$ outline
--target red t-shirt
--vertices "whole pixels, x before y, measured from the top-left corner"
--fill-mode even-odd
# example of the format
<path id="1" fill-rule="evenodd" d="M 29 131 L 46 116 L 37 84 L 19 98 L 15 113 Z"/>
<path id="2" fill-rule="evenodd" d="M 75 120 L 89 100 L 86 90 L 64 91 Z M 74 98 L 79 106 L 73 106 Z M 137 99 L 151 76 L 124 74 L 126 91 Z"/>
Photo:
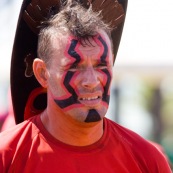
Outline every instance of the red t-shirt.
<path id="1" fill-rule="evenodd" d="M 0 173 L 72 173 L 172 173 L 163 155 L 154 147 L 145 140 L 135 133 L 105 118 L 104 121 L 104 134 L 99 141 L 89 146 L 81 147 L 73 146 L 62 143 L 49 134 L 47 130 L 44 127 L 40 119 L 40 116 L 35 116 L 12 128 L 1 133 L 0 136 Z"/>

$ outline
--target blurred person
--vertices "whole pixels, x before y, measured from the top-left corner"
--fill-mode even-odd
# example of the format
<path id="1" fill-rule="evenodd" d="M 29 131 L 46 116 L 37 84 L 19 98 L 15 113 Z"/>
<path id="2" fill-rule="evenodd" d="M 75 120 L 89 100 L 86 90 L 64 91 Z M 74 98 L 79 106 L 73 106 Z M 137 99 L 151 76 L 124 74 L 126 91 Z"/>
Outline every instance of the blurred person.
<path id="1" fill-rule="evenodd" d="M 170 166 L 171 170 L 173 170 L 173 166 L 170 159 L 169 158 L 165 151 L 164 147 L 160 144 L 153 141 L 148 141 L 157 148 L 163 155 L 166 159 Z"/>
<path id="2" fill-rule="evenodd" d="M 7 114 L 2 125 L 1 132 L 13 126 L 14 124 L 15 126 L 15 121 L 13 109 L 11 97 L 11 92 L 9 88 L 8 95 L 8 109 Z"/>
<path id="3" fill-rule="evenodd" d="M 20 172 L 24 173 L 36 172 L 49 172 L 78 173 L 82 172 L 96 173 L 115 172 L 126 173 L 124 172 L 135 173 L 147 172 L 154 173 L 172 173 L 166 160 L 155 147 L 138 135 L 130 130 L 121 126 L 105 117 L 109 105 L 110 87 L 113 73 L 112 69 L 119 43 L 125 15 L 127 1 L 79 1 L 50 1 L 57 3 L 50 5 L 48 1 L 39 2 L 34 0 L 28 4 L 24 1 L 20 15 L 18 29 L 16 36 L 13 54 L 11 71 L 12 97 L 14 108 L 15 118 L 18 125 L 0 134 L 0 173 L 13 172 Z M 44 22 L 41 23 L 41 27 L 37 28 L 38 20 L 33 19 L 41 19 L 40 11 L 44 18 Z M 30 54 L 22 61 L 22 56 L 30 49 Z M 48 20 L 45 16 L 44 9 L 51 14 Z M 37 58 L 31 59 L 34 55 L 35 46 L 37 49 Z M 27 62 L 24 72 L 22 69 L 23 62 Z M 37 42 L 37 37 L 31 34 L 31 32 L 39 33 Z M 39 106 L 46 99 L 46 107 Z M 25 72 L 20 76 L 16 76 L 16 73 Z M 30 64 L 32 64 L 34 76 L 32 76 L 32 72 Z M 27 93 L 27 96 L 22 93 Z"/>
<path id="4" fill-rule="evenodd" d="M 4 122 L 8 114 L 8 111 L 4 112 L 5 111 L 0 111 L 0 130 L 1 130 Z"/>
<path id="5" fill-rule="evenodd" d="M 0 131 L 1 131 L 2 127 L 8 115 L 9 112 L 9 110 L 8 110 L 8 105 L 7 108 L 4 109 L 4 107 L 3 104 L 0 106 Z M 7 96 L 8 97 L 8 96 Z M 7 99 L 8 99 L 8 98 Z"/>

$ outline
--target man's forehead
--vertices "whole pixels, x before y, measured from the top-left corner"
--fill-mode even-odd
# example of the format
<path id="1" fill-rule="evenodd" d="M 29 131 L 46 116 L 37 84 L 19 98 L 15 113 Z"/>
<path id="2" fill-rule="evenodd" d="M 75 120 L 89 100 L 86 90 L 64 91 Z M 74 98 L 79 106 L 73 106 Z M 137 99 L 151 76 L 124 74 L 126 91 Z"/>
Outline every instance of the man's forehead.
<path id="1" fill-rule="evenodd" d="M 102 39 L 107 46 L 109 50 L 108 52 L 111 52 L 111 43 L 108 35 L 103 31 L 99 31 L 96 36 L 85 38 L 87 39 L 79 39 L 76 37 L 68 33 L 66 34 L 57 34 L 59 35 L 55 41 L 53 41 L 53 46 L 57 52 L 58 51 L 60 53 L 66 52 L 65 54 L 67 53 L 70 48 L 75 52 L 78 50 L 83 51 L 88 51 L 88 52 L 94 48 L 95 48 L 95 51 L 100 51 L 100 47 L 102 50 L 104 46 L 102 41 L 101 41 Z"/>
<path id="2" fill-rule="evenodd" d="M 94 36 L 89 36 L 85 38 L 86 37 L 82 38 L 79 38 L 78 40 L 78 38 L 74 36 L 69 34 L 67 36 L 66 34 L 67 41 L 68 39 L 71 43 L 71 40 L 76 40 L 80 41 L 85 47 L 85 44 L 88 45 L 88 43 L 94 40 L 98 40 L 99 36 L 103 38 L 107 43 L 110 42 L 110 39 L 108 35 L 105 31 L 101 30 L 99 32 L 98 30 L 98 34 L 97 32 Z M 96 46 L 96 43 L 95 44 Z"/>
<path id="3" fill-rule="evenodd" d="M 57 39 L 55 39 L 56 41 L 56 45 L 55 43 L 56 47 L 58 43 L 60 46 L 61 47 L 63 45 L 71 43 L 72 40 L 76 40 L 80 41 L 84 46 L 86 42 L 87 45 L 90 41 L 92 41 L 94 37 L 95 40 L 98 39 L 98 36 L 101 36 L 104 41 L 109 45 L 110 44 L 111 46 L 111 42 L 109 37 L 107 33 L 103 30 L 98 30 L 98 32 L 94 35 L 96 36 L 91 36 L 86 38 L 88 39 L 83 39 L 79 38 L 79 39 L 73 35 L 68 32 L 70 31 L 66 31 L 57 33 L 55 37 L 53 37 Z M 54 40 L 53 43 L 54 45 Z"/>

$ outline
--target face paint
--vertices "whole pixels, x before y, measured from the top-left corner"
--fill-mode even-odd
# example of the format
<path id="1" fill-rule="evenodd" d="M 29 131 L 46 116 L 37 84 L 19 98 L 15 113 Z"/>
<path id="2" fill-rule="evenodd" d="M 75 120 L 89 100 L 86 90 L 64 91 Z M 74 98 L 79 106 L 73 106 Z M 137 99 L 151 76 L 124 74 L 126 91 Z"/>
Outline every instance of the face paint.
<path id="1" fill-rule="evenodd" d="M 109 104 L 110 96 L 108 95 L 111 81 L 111 76 L 108 70 L 106 69 L 102 69 L 101 71 L 106 74 L 107 78 L 106 85 L 104 86 L 104 90 L 103 94 L 102 101 L 107 103 L 108 104 Z M 99 114 L 95 109 L 91 109 L 90 111 L 89 109 L 89 112 L 85 121 L 86 122 L 95 122 L 101 120 L 101 118 Z M 100 58 L 101 59 L 101 63 L 106 64 L 106 59 L 108 55 L 108 47 L 106 43 L 101 36 L 98 36 L 98 40 L 101 42 L 102 46 L 101 46 L 103 50 L 103 53 Z M 97 41 L 96 42 L 99 44 Z"/>
<path id="2" fill-rule="evenodd" d="M 102 69 L 102 72 L 106 74 L 107 78 L 107 81 L 105 86 L 104 87 L 104 91 L 102 100 L 108 104 L 109 104 L 110 97 L 108 93 L 109 93 L 111 81 L 111 75 L 109 71 L 107 70 L 109 69 Z M 101 61 L 102 63 L 106 63 L 106 58 L 108 55 L 108 47 L 106 43 L 100 35 L 98 38 L 102 44 L 104 48 L 103 53 L 101 57 Z"/>
<path id="3" fill-rule="evenodd" d="M 99 63 L 100 64 L 104 64 L 105 68 L 100 67 L 96 68 L 93 66 L 94 69 L 101 79 L 99 86 L 102 90 L 102 101 L 100 104 L 100 108 L 90 108 L 89 106 L 83 105 L 79 99 L 79 96 L 80 92 L 76 83 L 75 82 L 80 73 L 82 73 L 81 71 L 86 69 L 79 70 L 74 68 L 77 66 L 77 69 L 79 65 L 86 61 L 85 52 L 80 51 L 78 47 L 83 47 L 82 46 L 79 41 L 74 38 L 70 38 L 70 41 L 64 53 L 65 57 L 67 57 L 71 61 L 69 69 L 64 74 L 62 78 L 63 80 L 62 86 L 65 91 L 69 93 L 65 95 L 69 97 L 64 98 L 62 97 L 58 97 L 54 98 L 54 100 L 59 107 L 69 114 L 74 114 L 70 116 L 75 116 L 74 113 L 83 116 L 82 121 L 89 122 L 93 122 L 100 121 L 105 114 L 103 116 L 102 113 L 106 111 L 109 103 L 109 89 L 111 81 L 111 74 L 109 70 L 107 68 L 108 61 L 110 61 L 108 55 L 108 46 L 105 40 L 99 35 L 99 36 L 94 37 L 93 39 L 99 48 L 100 52 L 96 55 L 94 55 Z M 85 47 L 89 47 L 91 46 L 93 50 L 95 48 L 90 45 Z M 88 61 L 92 61 L 92 59 Z M 70 70 L 73 69 L 75 70 Z M 84 93 L 84 88 L 83 91 Z"/>
<path id="4" fill-rule="evenodd" d="M 85 121 L 86 122 L 96 122 L 101 120 L 101 118 L 99 114 L 95 109 L 90 109 L 92 110 L 89 110 L 87 117 Z"/>
<path id="5" fill-rule="evenodd" d="M 69 85 L 70 81 L 72 78 L 74 74 L 74 72 L 67 72 L 67 73 L 64 80 L 64 85 L 69 93 L 71 93 L 71 96 L 68 98 L 63 100 L 59 100 L 55 99 L 56 105 L 57 103 L 60 107 L 61 108 L 65 108 L 71 105 L 79 103 L 77 99 L 78 98 L 76 93 L 73 88 Z"/>
<path id="6" fill-rule="evenodd" d="M 71 105 L 79 103 L 77 99 L 78 98 L 76 93 L 72 87 L 70 85 L 70 81 L 71 81 L 74 74 L 74 72 L 68 71 L 65 77 L 63 82 L 64 86 L 71 95 L 69 98 L 62 100 L 55 99 L 55 101 L 60 107 L 61 108 L 65 108 Z M 72 39 L 71 42 L 69 49 L 67 51 L 70 57 L 74 58 L 75 60 L 75 61 L 71 66 L 75 65 L 73 64 L 77 64 L 79 63 L 81 59 L 79 55 L 75 50 L 76 45 L 77 47 L 78 41 L 79 40 L 76 40 Z"/>

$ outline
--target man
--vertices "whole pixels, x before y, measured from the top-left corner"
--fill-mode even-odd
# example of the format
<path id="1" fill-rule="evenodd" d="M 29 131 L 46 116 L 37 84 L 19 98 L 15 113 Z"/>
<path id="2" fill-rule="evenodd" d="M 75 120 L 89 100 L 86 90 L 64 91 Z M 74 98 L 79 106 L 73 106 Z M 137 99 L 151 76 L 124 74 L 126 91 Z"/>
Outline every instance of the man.
<path id="1" fill-rule="evenodd" d="M 113 55 L 113 47 L 111 39 L 111 28 L 100 19 L 99 13 L 93 12 L 91 4 L 88 9 L 79 3 L 69 1 L 63 5 L 61 10 L 47 21 L 42 23 L 42 28 L 39 34 L 38 47 L 38 58 L 33 59 L 33 73 L 43 89 L 36 88 L 30 95 L 26 104 L 25 113 L 25 121 L 10 129 L 0 135 L 0 172 L 20 172 L 24 173 L 37 172 L 49 172 L 78 173 L 82 172 L 96 173 L 115 172 L 126 173 L 124 172 L 135 173 L 147 172 L 156 173 L 171 173 L 170 169 L 165 159 L 158 150 L 142 138 L 133 132 L 111 121 L 104 117 L 108 107 L 109 102 L 110 86 L 112 77 Z M 47 93 L 47 104 L 45 109 L 35 116 L 34 98 L 41 93 Z"/>

